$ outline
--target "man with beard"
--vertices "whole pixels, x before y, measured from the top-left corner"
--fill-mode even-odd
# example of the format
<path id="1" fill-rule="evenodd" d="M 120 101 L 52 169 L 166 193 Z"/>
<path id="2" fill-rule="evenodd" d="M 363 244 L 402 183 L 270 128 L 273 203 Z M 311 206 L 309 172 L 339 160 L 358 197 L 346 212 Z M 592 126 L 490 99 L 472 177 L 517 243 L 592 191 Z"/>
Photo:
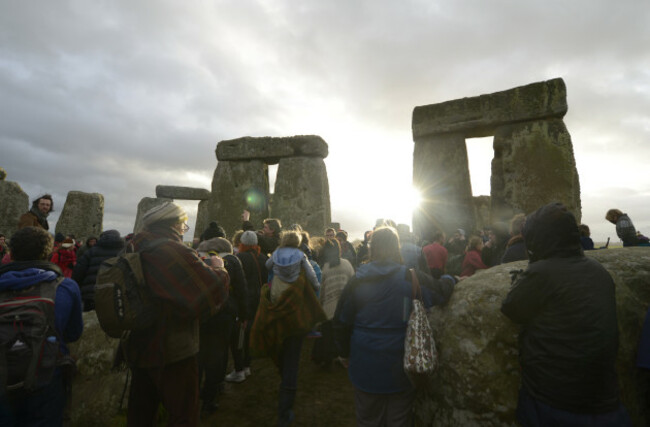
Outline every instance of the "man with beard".
<path id="1" fill-rule="evenodd" d="M 46 194 L 33 201 L 31 209 L 20 217 L 18 224 L 18 228 L 21 229 L 25 227 L 32 226 L 44 229 L 49 231 L 49 225 L 47 219 L 49 213 L 53 211 L 53 202 L 51 194 Z"/>

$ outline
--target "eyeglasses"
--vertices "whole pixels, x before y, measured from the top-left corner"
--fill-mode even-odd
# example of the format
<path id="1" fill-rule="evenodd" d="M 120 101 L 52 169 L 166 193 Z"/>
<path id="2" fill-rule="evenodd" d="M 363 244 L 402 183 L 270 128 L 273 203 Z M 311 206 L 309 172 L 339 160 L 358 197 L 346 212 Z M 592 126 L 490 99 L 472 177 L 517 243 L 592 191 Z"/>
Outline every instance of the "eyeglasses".
<path id="1" fill-rule="evenodd" d="M 190 229 L 190 227 L 186 224 L 188 223 L 182 223 L 181 228 L 181 232 L 184 233 L 188 232 Z"/>

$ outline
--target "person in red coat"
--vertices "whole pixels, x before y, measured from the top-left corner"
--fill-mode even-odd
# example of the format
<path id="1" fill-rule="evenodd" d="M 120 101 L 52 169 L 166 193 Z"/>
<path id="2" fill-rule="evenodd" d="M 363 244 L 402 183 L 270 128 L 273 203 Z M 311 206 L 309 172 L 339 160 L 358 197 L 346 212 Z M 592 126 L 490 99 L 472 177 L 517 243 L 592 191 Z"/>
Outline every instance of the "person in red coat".
<path id="1" fill-rule="evenodd" d="M 483 262 L 481 258 L 481 253 L 483 246 L 483 242 L 481 238 L 477 236 L 472 236 L 469 241 L 467 252 L 463 261 L 460 276 L 463 277 L 468 277 L 473 275 L 477 270 L 489 268 Z"/>

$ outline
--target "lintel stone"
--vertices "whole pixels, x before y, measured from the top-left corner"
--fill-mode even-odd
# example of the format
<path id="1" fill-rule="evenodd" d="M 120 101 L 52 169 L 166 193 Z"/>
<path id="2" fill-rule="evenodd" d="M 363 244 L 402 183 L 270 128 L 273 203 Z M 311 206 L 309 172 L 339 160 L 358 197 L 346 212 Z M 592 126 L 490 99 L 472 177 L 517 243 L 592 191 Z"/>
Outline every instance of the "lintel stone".
<path id="1" fill-rule="evenodd" d="M 312 135 L 299 135 L 288 137 L 244 137 L 236 139 L 222 141 L 217 144 L 216 152 L 217 160 L 223 161 L 261 160 L 268 164 L 277 164 L 281 158 L 296 157 L 313 157 L 326 158 L 328 154 L 328 147 L 326 143 L 320 136 Z"/>
<path id="2" fill-rule="evenodd" d="M 495 93 L 448 101 L 436 104 L 415 107 L 413 112 L 412 129 L 414 139 L 430 135 L 455 132 L 463 134 L 467 138 L 493 135 L 496 127 L 525 121 L 538 120 L 550 118 L 562 118 L 568 110 L 566 99 L 566 87 L 564 82 L 560 77 L 549 81 L 538 82 Z"/>
<path id="3" fill-rule="evenodd" d="M 178 186 L 158 185 L 156 187 L 156 197 L 183 200 L 209 200 L 211 194 L 209 190 L 200 188 Z"/>

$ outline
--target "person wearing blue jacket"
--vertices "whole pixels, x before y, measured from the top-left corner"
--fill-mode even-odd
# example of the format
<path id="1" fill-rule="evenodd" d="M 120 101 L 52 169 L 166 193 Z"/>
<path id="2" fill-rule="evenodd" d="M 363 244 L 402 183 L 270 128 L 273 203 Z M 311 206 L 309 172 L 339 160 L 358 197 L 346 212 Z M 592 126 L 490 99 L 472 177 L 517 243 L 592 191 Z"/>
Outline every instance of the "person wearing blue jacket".
<path id="1" fill-rule="evenodd" d="M 53 242 L 52 236 L 42 228 L 26 227 L 15 232 L 10 241 L 12 262 L 0 267 L 0 293 L 26 289 L 32 286 L 54 281 L 62 276 L 62 272 L 55 264 L 45 261 L 52 248 Z M 26 426 L 39 425 L 58 426 L 62 425 L 63 413 L 66 402 L 66 384 L 62 370 L 59 366 L 49 383 L 31 392 L 18 394 L 6 393 L 0 400 L 0 425 L 17 425 Z M 66 344 L 78 340 L 81 336 L 83 328 L 81 295 L 77 284 L 72 279 L 64 278 L 56 288 L 54 302 L 54 325 L 60 350 L 60 357 L 70 355 Z"/>
<path id="2" fill-rule="evenodd" d="M 412 421 L 412 408 L 414 389 L 403 369 L 404 345 L 413 292 L 411 273 L 402 262 L 398 235 L 393 227 L 381 227 L 373 232 L 370 242 L 370 262 L 359 267 L 354 278 L 346 285 L 337 306 L 334 318 L 334 333 L 341 355 L 349 358 L 349 377 L 355 389 L 355 405 L 358 426 L 410 426 Z M 455 280 L 450 276 L 444 275 L 437 281 L 423 271 L 415 271 L 421 287 L 424 306 L 442 305 L 447 302 L 453 291 Z"/>

